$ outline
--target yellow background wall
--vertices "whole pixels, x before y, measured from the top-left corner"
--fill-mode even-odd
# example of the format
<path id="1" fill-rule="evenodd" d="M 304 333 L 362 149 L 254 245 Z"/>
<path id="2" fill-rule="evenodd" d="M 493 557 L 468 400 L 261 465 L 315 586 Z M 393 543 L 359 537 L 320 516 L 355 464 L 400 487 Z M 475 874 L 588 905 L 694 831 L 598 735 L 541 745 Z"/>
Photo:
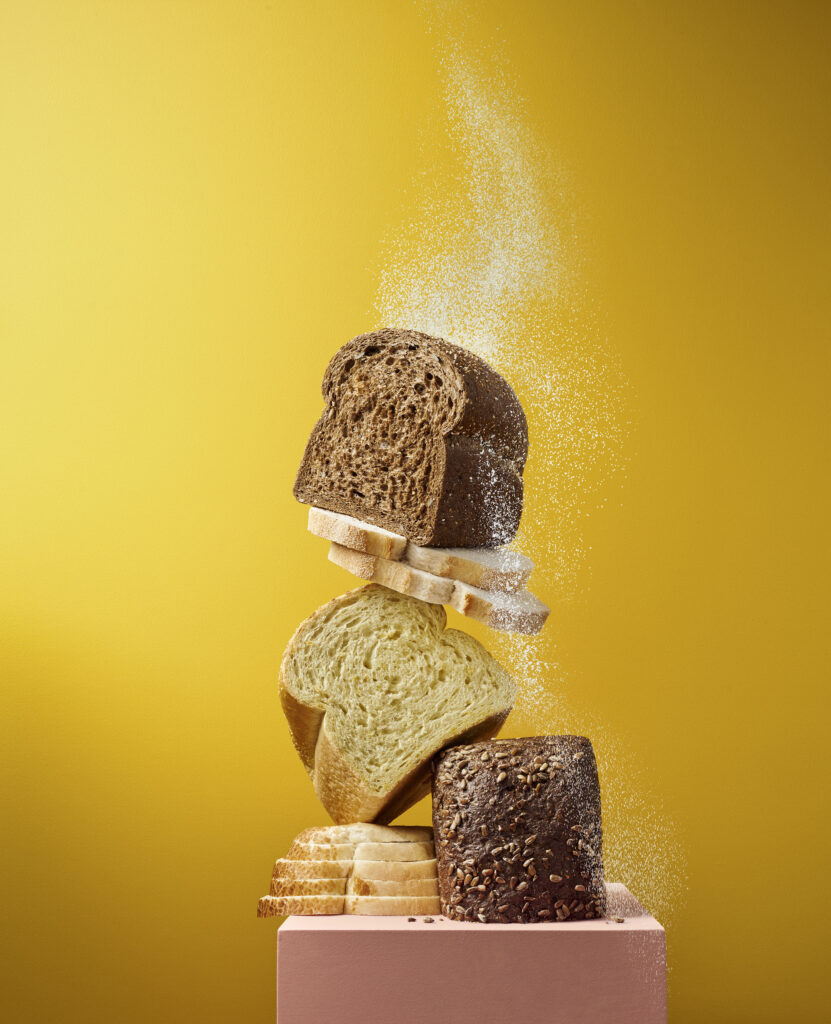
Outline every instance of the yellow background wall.
<path id="1" fill-rule="evenodd" d="M 282 648 L 299 620 L 352 582 L 327 562 L 289 491 L 303 444 L 320 406 L 319 379 L 332 351 L 367 326 L 378 278 L 379 241 L 400 223 L 441 101 L 435 54 L 418 5 L 400 1 L 5 2 L 0 9 L 0 450 L 1 454 L 0 673 L 5 701 L 2 742 L 4 929 L 4 1019 L 16 1021 L 266 1021 L 273 1018 L 273 925 L 253 918 L 273 861 L 298 829 L 323 820 L 279 714 L 274 680 Z M 570 705 L 612 723 L 641 767 L 630 781 L 671 816 L 685 889 L 670 906 L 671 1021 L 822 1021 L 828 909 L 823 869 L 830 832 L 817 793 L 827 774 L 826 698 L 828 309 L 828 7 L 818 3 L 529 2 L 468 4 L 480 42 L 500 36 L 538 137 L 571 172 L 579 223 L 593 257 L 585 270 L 632 388 L 628 471 L 584 529 L 591 548 L 580 599 L 556 604 L 547 642 L 561 664 Z"/>

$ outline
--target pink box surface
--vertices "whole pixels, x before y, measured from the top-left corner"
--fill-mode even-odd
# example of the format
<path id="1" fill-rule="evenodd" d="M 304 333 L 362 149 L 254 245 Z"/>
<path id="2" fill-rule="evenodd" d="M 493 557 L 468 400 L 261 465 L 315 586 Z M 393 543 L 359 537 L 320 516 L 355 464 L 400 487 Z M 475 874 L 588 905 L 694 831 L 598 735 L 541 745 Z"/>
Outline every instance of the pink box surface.
<path id="1" fill-rule="evenodd" d="M 608 885 L 609 919 L 564 923 L 490 925 L 453 922 L 438 916 L 430 924 L 426 918 L 341 916 L 289 917 L 278 931 L 277 974 L 277 1024 L 423 1024 L 426 1020 L 463 1024 L 503 1024 L 506 1020 L 547 1024 L 666 1024 L 665 932 L 622 885 Z"/>

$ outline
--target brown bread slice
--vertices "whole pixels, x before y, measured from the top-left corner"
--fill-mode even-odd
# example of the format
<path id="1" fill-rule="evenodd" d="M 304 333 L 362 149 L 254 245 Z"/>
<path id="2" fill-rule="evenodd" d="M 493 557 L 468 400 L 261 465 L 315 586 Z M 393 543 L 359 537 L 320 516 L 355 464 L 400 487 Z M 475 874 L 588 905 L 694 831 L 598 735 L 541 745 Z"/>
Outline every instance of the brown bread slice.
<path id="1" fill-rule="evenodd" d="M 498 923 L 578 920 L 603 916 L 605 910 L 600 793 L 593 749 L 588 738 L 572 736 L 544 736 L 493 741 L 450 748 L 435 757 L 433 776 L 433 815 L 443 913 L 452 919 Z"/>
<path id="2" fill-rule="evenodd" d="M 522 511 L 522 475 L 528 451 L 527 423 L 519 401 L 509 384 L 487 364 L 467 350 L 412 330 L 387 329 L 354 338 L 338 351 L 328 365 L 321 387 L 326 406 L 307 444 L 293 491 L 299 501 L 367 521 L 419 544 L 447 547 L 493 547 L 514 539 Z"/>

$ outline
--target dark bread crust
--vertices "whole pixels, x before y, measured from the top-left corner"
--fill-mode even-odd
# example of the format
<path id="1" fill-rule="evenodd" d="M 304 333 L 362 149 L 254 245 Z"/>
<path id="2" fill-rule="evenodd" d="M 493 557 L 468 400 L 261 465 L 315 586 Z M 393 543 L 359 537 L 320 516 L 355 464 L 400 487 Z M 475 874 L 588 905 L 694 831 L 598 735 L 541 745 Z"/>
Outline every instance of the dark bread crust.
<path id="1" fill-rule="evenodd" d="M 353 338 L 335 354 L 325 372 L 322 388 L 326 406 L 307 444 L 293 491 L 299 501 L 346 514 L 396 532 L 419 544 L 454 547 L 492 547 L 514 539 L 522 513 L 522 475 L 528 451 L 527 423 L 519 401 L 508 383 L 479 357 L 459 347 L 414 331 L 387 329 Z"/>
<path id="2" fill-rule="evenodd" d="M 500 740 L 448 748 L 433 760 L 433 813 L 442 913 L 453 919 L 495 923 L 581 920 L 605 915 L 600 794 L 595 758 L 589 739 L 574 736 L 547 736 Z"/>

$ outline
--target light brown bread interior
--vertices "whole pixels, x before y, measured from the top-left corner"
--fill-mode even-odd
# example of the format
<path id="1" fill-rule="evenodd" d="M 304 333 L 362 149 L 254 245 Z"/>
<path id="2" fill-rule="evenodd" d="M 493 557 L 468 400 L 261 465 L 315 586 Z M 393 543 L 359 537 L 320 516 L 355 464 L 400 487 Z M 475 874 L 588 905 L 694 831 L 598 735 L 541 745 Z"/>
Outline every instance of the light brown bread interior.
<path id="1" fill-rule="evenodd" d="M 287 647 L 281 667 L 281 697 L 294 741 L 323 804 L 335 821 L 389 821 L 423 794 L 429 782 L 429 762 L 434 753 L 455 739 L 494 735 L 512 707 L 516 691 L 513 681 L 477 640 L 459 630 L 447 629 L 444 610 L 374 584 L 335 598 L 302 623 Z"/>

